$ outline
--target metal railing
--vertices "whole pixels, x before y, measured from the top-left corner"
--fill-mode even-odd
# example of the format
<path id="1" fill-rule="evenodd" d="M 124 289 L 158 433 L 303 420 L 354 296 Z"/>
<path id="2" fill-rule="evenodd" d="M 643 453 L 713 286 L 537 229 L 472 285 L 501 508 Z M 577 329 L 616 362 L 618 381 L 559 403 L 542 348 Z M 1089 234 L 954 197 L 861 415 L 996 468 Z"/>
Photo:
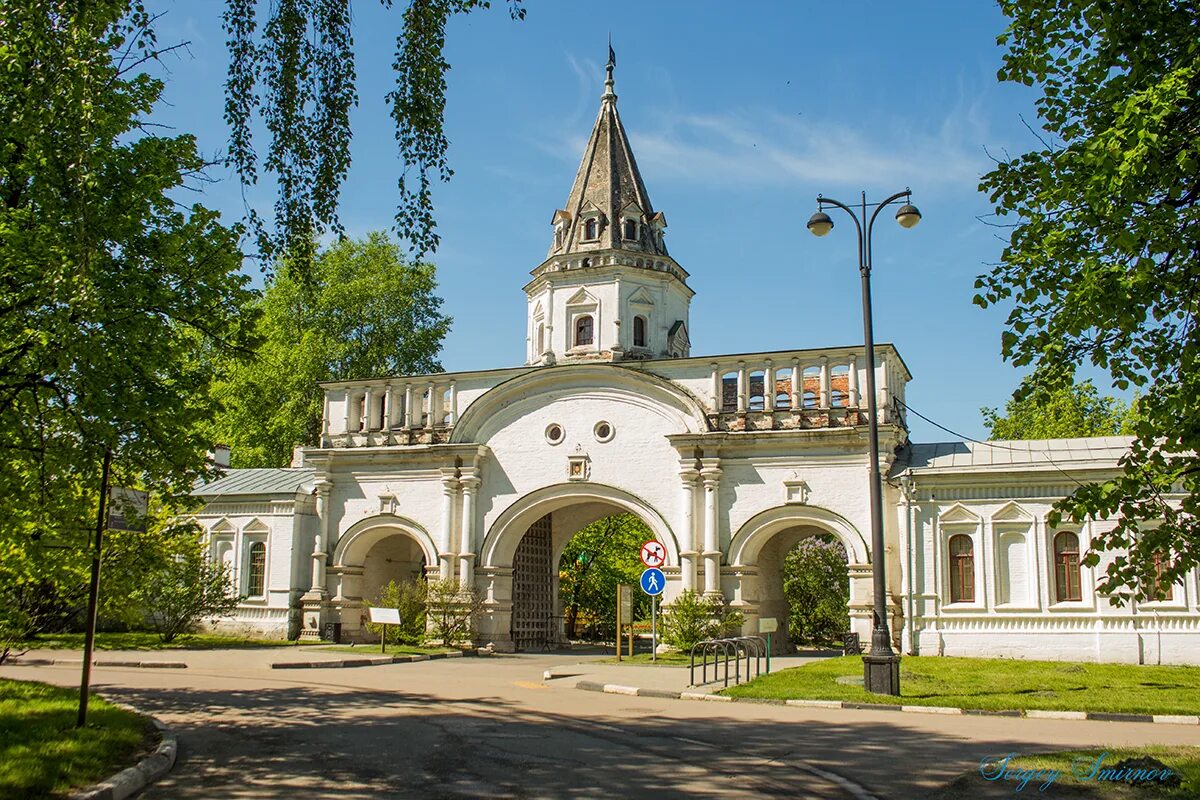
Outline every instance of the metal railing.
<path id="1" fill-rule="evenodd" d="M 723 681 L 726 688 L 729 684 L 729 666 L 732 659 L 734 667 L 734 681 L 735 685 L 741 682 L 741 665 L 744 656 L 745 662 L 745 676 L 748 681 L 752 677 L 751 658 L 754 664 L 754 678 L 762 674 L 762 658 L 767 655 L 767 643 L 763 637 L 752 636 L 703 640 L 694 645 L 690 651 L 689 684 L 695 686 L 709 683 L 707 676 L 709 654 L 712 654 L 713 682 L 719 680 L 720 666 L 723 661 Z M 701 658 L 702 680 L 699 684 L 694 680 L 697 653 Z"/>

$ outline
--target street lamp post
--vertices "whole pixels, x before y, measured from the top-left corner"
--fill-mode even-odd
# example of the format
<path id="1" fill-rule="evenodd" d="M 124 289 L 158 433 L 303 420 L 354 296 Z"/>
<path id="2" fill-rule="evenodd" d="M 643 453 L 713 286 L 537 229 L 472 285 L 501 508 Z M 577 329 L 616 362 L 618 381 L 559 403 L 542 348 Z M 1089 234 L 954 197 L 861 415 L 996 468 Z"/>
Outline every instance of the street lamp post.
<path id="1" fill-rule="evenodd" d="M 881 478 L 879 466 L 879 447 L 874 347 L 870 281 L 871 263 L 871 237 L 874 223 L 881 210 L 903 197 L 906 201 L 896 212 L 896 220 L 902 227 L 911 228 L 921 220 L 920 212 L 910 203 L 911 191 L 907 189 L 891 196 L 877 205 L 868 220 L 865 191 L 862 196 L 860 217 L 851 207 L 837 200 L 818 195 L 818 211 L 814 213 L 807 224 L 808 229 L 818 237 L 826 235 L 833 227 L 833 220 L 823 211 L 826 204 L 842 209 L 853 219 L 858 235 L 858 250 L 862 297 L 868 414 L 869 461 L 868 465 L 872 544 L 871 551 L 874 603 L 871 649 L 864 657 L 864 688 L 871 693 L 900 695 L 899 656 L 892 648 L 887 613 Z"/>

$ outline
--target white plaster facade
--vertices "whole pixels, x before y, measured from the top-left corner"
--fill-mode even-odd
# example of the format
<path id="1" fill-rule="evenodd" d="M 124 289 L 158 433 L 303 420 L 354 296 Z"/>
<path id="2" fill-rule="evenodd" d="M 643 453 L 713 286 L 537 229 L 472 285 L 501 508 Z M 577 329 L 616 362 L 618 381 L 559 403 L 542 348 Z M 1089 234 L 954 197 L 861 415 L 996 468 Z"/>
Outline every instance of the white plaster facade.
<path id="1" fill-rule="evenodd" d="M 1080 600 L 1058 601 L 1052 536 L 1045 519 L 1052 504 L 1079 482 L 1114 474 L 1126 439 L 926 445 L 909 443 L 903 401 L 910 374 L 894 345 L 878 345 L 873 366 L 855 346 L 697 357 L 689 355 L 687 272 L 665 251 L 663 214 L 653 210 L 620 122 L 610 74 L 591 138 L 566 207 L 554 213 L 552 250 L 528 283 L 527 364 L 517 368 L 326 383 L 322 436 L 289 470 L 237 470 L 198 491 L 208 502 L 198 519 L 211 532 L 214 558 L 232 558 L 242 576 L 254 541 L 267 543 L 266 586 L 245 602 L 232 624 L 282 636 L 318 637 L 327 621 L 341 624 L 343 638 L 361 637 L 365 604 L 385 581 L 433 573 L 474 584 L 487 596 L 478 639 L 504 650 L 521 646 L 522 597 L 514 597 L 514 571 L 531 569 L 517 554 L 529 528 L 548 517 L 549 559 L 536 579 L 550 588 L 545 611 L 548 636 L 560 635 L 554 607 L 558 557 L 570 536 L 589 523 L 620 510 L 638 515 L 668 549 L 666 603 L 686 588 L 721 597 L 745 613 L 747 631 L 755 631 L 760 615 L 786 618 L 779 564 L 793 543 L 816 532 L 837 536 L 849 555 L 851 626 L 869 642 L 872 558 L 886 563 L 892 631 L 904 653 L 1200 664 L 1200 616 L 1196 574 L 1190 574 L 1168 602 L 1117 608 L 1095 594 L 1095 571 L 1080 568 Z M 872 555 L 869 545 L 866 369 L 876 372 L 885 506 L 885 553 Z M 971 540 L 972 599 L 951 602 L 949 538 L 958 533 Z M 1098 522 L 1071 528 L 1085 551 Z"/>

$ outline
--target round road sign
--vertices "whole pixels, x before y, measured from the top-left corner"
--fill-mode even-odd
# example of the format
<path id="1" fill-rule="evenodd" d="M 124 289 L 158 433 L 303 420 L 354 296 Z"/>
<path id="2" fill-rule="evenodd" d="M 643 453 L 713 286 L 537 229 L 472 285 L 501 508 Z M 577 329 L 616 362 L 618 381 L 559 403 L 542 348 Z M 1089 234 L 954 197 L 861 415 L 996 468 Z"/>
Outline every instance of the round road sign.
<path id="1" fill-rule="evenodd" d="M 662 543 L 655 540 L 651 540 L 643 544 L 640 551 L 640 557 L 643 564 L 649 568 L 656 568 L 664 565 L 666 560 L 666 551 L 665 547 Z"/>
<path id="2" fill-rule="evenodd" d="M 655 568 L 648 568 L 641 574 L 640 583 L 643 592 L 649 595 L 656 596 L 662 593 L 665 588 L 665 576 L 661 569 Z"/>

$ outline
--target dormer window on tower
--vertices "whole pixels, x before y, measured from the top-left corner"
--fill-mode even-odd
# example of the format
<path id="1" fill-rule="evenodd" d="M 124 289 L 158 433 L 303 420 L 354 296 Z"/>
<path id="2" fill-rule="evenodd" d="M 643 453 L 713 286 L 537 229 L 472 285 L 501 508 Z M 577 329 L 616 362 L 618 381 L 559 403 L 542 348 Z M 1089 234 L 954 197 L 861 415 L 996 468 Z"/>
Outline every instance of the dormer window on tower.
<path id="1" fill-rule="evenodd" d="M 626 218 L 624 221 L 623 226 L 623 239 L 630 241 L 635 241 L 638 237 L 638 225 L 636 220 Z"/>
<path id="2" fill-rule="evenodd" d="M 599 239 L 599 222 L 597 218 L 593 217 L 588 219 L 584 223 L 584 230 L 583 237 L 584 241 L 593 241 Z"/>
<path id="3" fill-rule="evenodd" d="M 646 324 L 646 317 L 639 315 L 634 317 L 633 328 L 633 343 L 635 347 L 647 347 Z"/>

